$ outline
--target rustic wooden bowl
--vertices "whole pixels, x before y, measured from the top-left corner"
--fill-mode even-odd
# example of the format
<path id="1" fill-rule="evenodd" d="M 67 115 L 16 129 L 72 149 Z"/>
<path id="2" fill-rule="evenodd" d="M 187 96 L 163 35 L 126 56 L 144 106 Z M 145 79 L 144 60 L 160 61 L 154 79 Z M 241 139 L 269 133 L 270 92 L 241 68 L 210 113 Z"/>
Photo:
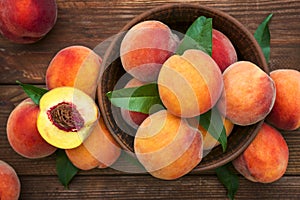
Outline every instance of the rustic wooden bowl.
<path id="1" fill-rule="evenodd" d="M 258 44 L 253 36 L 239 21 L 227 14 L 219 10 L 213 8 L 192 4 L 173 4 L 158 7 L 143 13 L 132 20 L 121 30 L 121 34 L 114 40 L 108 49 L 103 59 L 103 66 L 108 66 L 103 73 L 101 81 L 98 90 L 98 100 L 101 113 L 109 130 L 124 150 L 134 153 L 133 144 L 134 136 L 129 135 L 120 129 L 118 125 L 127 126 L 120 116 L 120 109 L 113 106 L 105 95 L 108 92 L 113 90 L 118 80 L 125 72 L 122 67 L 119 57 L 119 52 L 120 44 L 124 35 L 123 33 L 139 22 L 147 20 L 159 20 L 166 24 L 173 30 L 185 33 L 187 29 L 197 17 L 204 16 L 213 19 L 213 27 L 224 33 L 232 42 L 237 52 L 239 60 L 247 60 L 256 64 L 268 73 L 268 67 L 262 52 Z M 253 125 L 242 127 L 236 125 L 228 139 L 228 146 L 227 150 L 224 154 L 220 145 L 212 150 L 209 154 L 205 156 L 201 162 L 194 170 L 197 171 L 202 171 L 215 168 L 223 165 L 231 161 L 244 151 L 256 135 L 262 123 L 262 121 Z M 118 58 L 112 62 L 112 58 Z"/>

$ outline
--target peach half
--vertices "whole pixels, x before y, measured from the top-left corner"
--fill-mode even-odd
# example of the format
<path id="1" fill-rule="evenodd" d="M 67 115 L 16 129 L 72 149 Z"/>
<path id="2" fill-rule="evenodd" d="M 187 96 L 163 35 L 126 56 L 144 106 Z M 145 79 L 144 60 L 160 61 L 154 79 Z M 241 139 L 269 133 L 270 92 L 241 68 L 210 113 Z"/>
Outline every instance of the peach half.
<path id="1" fill-rule="evenodd" d="M 275 83 L 276 91 L 276 98 L 275 103 L 270 113 L 266 118 L 267 122 L 280 129 L 285 130 L 297 130 L 300 126 L 300 72 L 295 70 L 289 69 L 280 69 L 271 72 L 270 75 L 272 79 Z"/>
<path id="2" fill-rule="evenodd" d="M 124 68 L 126 72 L 127 72 L 137 79 L 141 81 L 146 82 L 156 81 L 158 74 L 163 63 L 172 55 L 173 55 L 177 47 L 179 40 L 177 36 L 171 32 L 170 28 L 165 24 L 159 21 L 153 20 L 149 20 L 138 23 L 134 26 L 128 31 L 123 39 L 120 47 L 120 51 L 121 61 Z"/>
<path id="3" fill-rule="evenodd" d="M 18 106 L 14 108 L 9 117 L 7 123 L 7 137 L 11 147 L 19 154 L 24 157 L 33 159 L 36 158 L 40 158 L 48 156 L 55 152 L 56 148 L 45 141 L 41 136 L 37 128 L 37 121 L 38 115 L 40 110 L 38 105 L 36 105 L 29 97 L 21 102 Z"/>
<path id="4" fill-rule="evenodd" d="M 262 70 L 258 66 L 251 62 L 247 61 L 239 61 L 229 66 L 224 72 L 223 75 L 224 85 L 224 89 L 220 99 L 219 100 L 217 106 L 222 115 L 227 118 L 235 124 L 244 126 L 253 124 L 259 121 L 264 119 L 270 112 L 274 104 L 276 96 L 275 85 L 271 78 Z"/>
<path id="5" fill-rule="evenodd" d="M 216 103 L 222 93 L 223 85 L 223 81 L 221 72 L 218 66 L 212 58 L 201 50 L 186 50 L 182 56 L 176 55 L 171 56 L 163 65 L 159 74 L 158 83 L 159 95 L 164 105 L 170 113 L 180 117 L 193 117 L 204 113 L 211 109 Z"/>
<path id="6" fill-rule="evenodd" d="M 68 149 L 78 147 L 88 136 L 93 129 L 96 122 L 99 116 L 98 108 L 93 99 L 89 96 L 80 90 L 72 87 L 59 87 L 51 90 L 42 96 L 40 100 L 40 112 L 37 121 L 37 126 L 38 130 L 43 138 L 49 143 L 54 146 L 63 149 Z"/>
<path id="7" fill-rule="evenodd" d="M 202 160 L 203 150 L 201 133 L 196 129 L 191 127 L 186 120 L 175 116 L 165 110 L 161 110 L 151 115 L 145 119 L 138 129 L 134 141 L 134 149 L 137 157 L 140 162 L 151 175 L 159 179 L 170 180 L 176 179 L 188 173 Z"/>
<path id="8" fill-rule="evenodd" d="M 74 87 L 81 90 L 89 95 L 94 99 L 96 94 L 96 87 L 98 84 L 98 82 L 102 60 L 94 51 L 84 46 L 74 45 L 75 46 L 70 46 L 63 49 L 58 52 L 51 61 L 47 69 L 46 74 L 46 84 L 48 89 L 52 89 L 58 87 L 67 86 Z"/>
<path id="9" fill-rule="evenodd" d="M 236 159 L 232 162 L 236 170 L 249 180 L 254 182 L 269 183 L 273 182 L 281 178 L 287 169 L 289 153 L 288 147 L 284 139 L 280 133 L 274 128 L 264 123 L 255 138 L 243 153 Z"/>
<path id="10" fill-rule="evenodd" d="M 121 154 L 121 150 L 119 146 L 112 136 L 104 123 L 103 119 L 99 117 L 98 123 L 96 123 L 94 129 L 88 137 L 79 147 L 71 149 L 65 149 L 66 153 L 71 162 L 78 168 L 84 170 L 89 170 L 97 167 L 100 168 L 105 168 L 112 165 L 118 158 Z"/>
<path id="11" fill-rule="evenodd" d="M 20 195 L 21 186 L 19 178 L 14 169 L 10 165 L 5 162 L 0 160 L 0 199 L 3 200 L 18 200 Z"/>

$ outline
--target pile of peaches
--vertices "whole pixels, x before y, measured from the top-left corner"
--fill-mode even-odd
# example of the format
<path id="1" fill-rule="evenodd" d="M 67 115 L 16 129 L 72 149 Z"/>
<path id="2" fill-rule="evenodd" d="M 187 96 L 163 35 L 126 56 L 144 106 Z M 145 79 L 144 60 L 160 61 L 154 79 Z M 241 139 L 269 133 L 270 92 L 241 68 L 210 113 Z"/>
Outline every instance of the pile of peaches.
<path id="1" fill-rule="evenodd" d="M 125 121 L 133 127 L 137 129 L 134 141 L 134 150 L 138 159 L 150 174 L 157 178 L 169 180 L 178 178 L 189 172 L 200 163 L 203 156 L 203 150 L 210 150 L 220 143 L 210 134 L 210 130 L 203 127 L 199 124 L 199 118 L 205 113 L 213 109 L 220 113 L 227 137 L 235 125 L 244 126 L 251 125 L 265 119 L 273 126 L 264 123 L 255 139 L 244 153 L 233 161 L 234 167 L 249 180 L 267 183 L 272 182 L 280 178 L 286 170 L 288 162 L 288 147 L 282 135 L 274 127 L 284 130 L 294 130 L 300 127 L 299 105 L 300 79 L 300 72 L 293 70 L 278 70 L 271 72 L 270 76 L 253 63 L 246 61 L 239 61 L 234 47 L 228 37 L 219 31 L 212 29 L 212 55 L 210 56 L 202 50 L 192 49 L 185 50 L 182 55 L 174 53 L 181 42 L 168 26 L 159 21 L 150 20 L 138 23 L 128 31 L 122 41 L 120 48 L 121 62 L 125 71 L 133 77 L 124 87 L 136 87 L 152 82 L 156 82 L 158 86 L 158 92 L 164 108 L 159 111 L 149 114 L 129 111 L 122 108 L 121 112 Z"/>
<path id="2" fill-rule="evenodd" d="M 199 116 L 213 109 L 218 110 L 228 137 L 234 125 L 245 126 L 253 124 L 264 119 L 268 122 L 263 124 L 257 136 L 247 149 L 233 163 L 235 168 L 249 180 L 267 183 L 277 180 L 284 174 L 288 163 L 288 146 L 277 128 L 283 130 L 294 130 L 300 127 L 300 71 L 284 69 L 273 71 L 269 75 L 249 61 L 238 61 L 237 54 L 230 40 L 220 31 L 212 29 L 212 56 L 200 50 L 194 49 L 187 50 L 181 55 L 174 53 L 181 42 L 168 26 L 159 21 L 143 21 L 131 28 L 121 42 L 120 55 L 123 67 L 132 77 L 125 87 L 138 87 L 153 82 L 157 82 L 159 95 L 164 107 L 156 112 L 150 114 L 121 109 L 122 116 L 127 123 L 136 129 L 134 144 L 135 156 L 150 174 L 161 179 L 170 180 L 178 178 L 188 173 L 201 162 L 204 150 L 210 150 L 220 143 L 199 123 Z M 61 50 L 52 58 L 46 73 L 46 85 L 48 90 L 37 103 L 28 98 L 21 102 L 11 113 L 7 122 L 7 138 L 12 148 L 23 157 L 34 159 L 49 156 L 59 148 L 64 149 L 71 162 L 79 169 L 86 170 L 111 166 L 120 157 L 121 149 L 109 132 L 100 115 L 98 107 L 95 102 L 102 60 L 93 50 L 83 46 L 70 46 Z M 4 189 L 8 186 L 0 181 L 0 198 L 3 191 L 11 197 L 20 190 L 20 183 L 13 169 L 0 160 L 0 180 L 13 180 L 16 189 L 12 191 Z M 37 41 L 52 28 L 47 27 L 38 34 L 31 34 L 18 38 L 14 28 L 1 24 L 1 33 L 10 39 L 22 43 L 26 40 Z M 54 17 L 50 24 L 54 24 L 56 19 L 56 11 Z"/>
<path id="3" fill-rule="evenodd" d="M 70 161 L 78 168 L 84 170 L 89 170 L 95 168 L 105 168 L 113 164 L 120 157 L 121 150 L 107 129 L 100 115 L 98 107 L 95 101 L 97 82 L 102 59 L 89 48 L 82 46 L 71 46 L 63 49 L 56 54 L 50 63 L 46 73 L 46 85 L 48 90 L 39 100 L 38 104 L 30 98 L 23 100 L 11 113 L 7 122 L 7 136 L 9 143 L 16 153 L 26 158 L 34 159 L 46 157 L 54 153 L 58 148 L 64 149 Z"/>

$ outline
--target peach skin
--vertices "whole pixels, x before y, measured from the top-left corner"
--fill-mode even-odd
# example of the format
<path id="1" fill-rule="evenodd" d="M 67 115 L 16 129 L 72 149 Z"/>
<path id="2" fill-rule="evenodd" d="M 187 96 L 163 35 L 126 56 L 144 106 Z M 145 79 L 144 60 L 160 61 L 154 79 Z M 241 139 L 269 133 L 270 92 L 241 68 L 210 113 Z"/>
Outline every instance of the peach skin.
<path id="1" fill-rule="evenodd" d="M 190 172 L 202 159 L 203 151 L 202 140 L 202 136 L 198 130 L 190 126 L 186 120 L 175 116 L 164 110 L 162 110 L 150 115 L 139 127 L 136 134 L 134 142 L 134 148 L 137 158 L 149 173 L 153 176 L 160 179 L 169 180 L 176 179 Z"/>
<path id="2" fill-rule="evenodd" d="M 0 160 L 0 199 L 3 200 L 18 200 L 20 195 L 21 185 L 18 176 L 15 171 L 10 165 L 5 162 Z"/>
<path id="3" fill-rule="evenodd" d="M 29 97 L 21 102 L 18 106 L 14 108 L 9 117 L 7 123 L 7 137 L 9 142 L 11 146 L 14 150 L 16 152 L 22 156 L 28 158 L 40 158 L 45 157 L 50 155 L 56 151 L 56 147 L 53 146 L 46 142 L 41 136 L 37 128 L 37 118 L 40 110 L 38 105 L 36 105 Z"/>
<path id="4" fill-rule="evenodd" d="M 119 157 L 121 153 L 121 149 L 112 136 L 106 127 L 102 118 L 99 118 L 98 122 L 89 136 L 79 147 L 73 149 L 69 149 L 65 150 L 68 157 L 73 164 L 78 168 L 84 170 L 89 170 L 97 167 L 100 168 L 105 168 L 111 166 Z"/>
<path id="5" fill-rule="evenodd" d="M 300 72 L 295 70 L 289 69 L 281 69 L 270 72 L 271 79 L 275 82 L 276 92 L 276 98 L 275 103 L 269 115 L 267 116 L 266 121 L 268 122 L 277 128 L 284 130 L 297 130 L 300 126 Z"/>
<path id="6" fill-rule="evenodd" d="M 274 128 L 264 123 L 258 133 L 256 137 L 243 153 L 239 157 L 232 162 L 236 170 L 249 180 L 254 182 L 269 183 L 273 182 L 281 178 L 285 172 L 287 168 L 288 163 L 289 153 L 288 147 L 284 139 L 280 133 Z"/>
<path id="7" fill-rule="evenodd" d="M 272 79 L 262 70 L 254 64 L 248 61 L 239 61 L 229 66 L 224 72 L 223 75 L 224 85 L 224 89 L 220 99 L 219 100 L 217 106 L 222 115 L 224 116 L 234 123 L 242 126 L 249 125 L 256 123 L 264 119 L 270 112 L 274 104 L 276 96 L 275 85 Z"/>
<path id="8" fill-rule="evenodd" d="M 212 34 L 212 57 L 218 65 L 221 71 L 223 72 L 227 67 L 236 62 L 237 62 L 237 54 L 233 45 L 227 36 L 226 36 L 221 32 L 215 29 L 213 29 Z"/>
<path id="9" fill-rule="evenodd" d="M 57 6 L 55 0 L 0 0 L 0 33 L 5 37 L 11 41 L 17 43 L 22 43 L 24 44 L 37 42 L 41 39 L 52 29 L 56 22 L 57 18 Z"/>
<path id="10" fill-rule="evenodd" d="M 74 87 L 81 90 L 90 96 L 95 100 L 96 91 L 96 87 L 98 82 L 102 60 L 94 51 L 88 48 L 83 46 L 76 45 L 74 46 L 70 46 L 63 49 L 58 52 L 51 61 L 46 72 L 46 84 L 48 89 L 51 89 L 63 86 L 67 86 Z"/>
<path id="11" fill-rule="evenodd" d="M 171 56 L 163 65 L 159 74 L 158 82 L 159 95 L 164 105 L 170 113 L 180 117 L 188 118 L 197 116 L 206 112 L 212 108 L 215 105 L 221 94 L 223 89 L 223 81 L 221 72 L 218 66 L 212 58 L 202 51 L 189 49 L 191 50 L 186 50 L 182 56 L 176 55 Z"/>
<path id="12" fill-rule="evenodd" d="M 121 61 L 124 68 L 127 72 L 137 79 L 143 82 L 147 82 L 156 81 L 159 72 L 163 63 L 172 55 L 173 55 L 177 47 L 179 40 L 177 36 L 171 32 L 170 28 L 162 22 L 154 20 L 150 20 L 148 21 L 140 22 L 134 26 L 128 31 L 123 39 L 121 44 L 120 51 Z M 153 38 L 154 34 L 156 37 L 155 41 Z"/>

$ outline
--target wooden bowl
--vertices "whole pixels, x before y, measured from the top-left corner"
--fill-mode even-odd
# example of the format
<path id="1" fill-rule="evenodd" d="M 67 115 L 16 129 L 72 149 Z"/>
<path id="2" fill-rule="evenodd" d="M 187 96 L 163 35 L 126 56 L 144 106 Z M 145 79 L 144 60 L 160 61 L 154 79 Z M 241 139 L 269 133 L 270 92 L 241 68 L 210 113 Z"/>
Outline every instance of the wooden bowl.
<path id="1" fill-rule="evenodd" d="M 213 19 L 213 28 L 223 32 L 232 42 L 238 54 L 238 60 L 245 60 L 250 61 L 258 65 L 263 70 L 268 73 L 269 70 L 261 49 L 253 36 L 239 21 L 227 14 L 219 10 L 213 8 L 192 4 L 174 4 L 170 5 L 166 5 L 147 11 L 131 20 L 120 32 L 119 36 L 115 39 L 109 47 L 103 59 L 103 66 L 108 66 L 102 74 L 102 78 L 98 90 L 98 100 L 101 113 L 109 130 L 124 150 L 134 153 L 133 145 L 134 135 L 130 135 L 119 128 L 119 125 L 128 126 L 121 117 L 120 109 L 113 106 L 105 95 L 108 92 L 113 90 L 120 77 L 125 73 L 122 67 L 119 55 L 120 44 L 124 35 L 123 33 L 139 22 L 147 20 L 158 20 L 168 25 L 173 30 L 184 33 L 194 20 L 200 16 L 204 16 Z M 228 139 L 228 148 L 224 154 L 220 145 L 212 150 L 209 154 L 205 156 L 201 162 L 194 170 L 197 171 L 202 171 L 215 168 L 223 165 L 231 161 L 244 151 L 256 135 L 263 122 L 262 121 L 253 125 L 241 127 L 236 125 Z"/>

